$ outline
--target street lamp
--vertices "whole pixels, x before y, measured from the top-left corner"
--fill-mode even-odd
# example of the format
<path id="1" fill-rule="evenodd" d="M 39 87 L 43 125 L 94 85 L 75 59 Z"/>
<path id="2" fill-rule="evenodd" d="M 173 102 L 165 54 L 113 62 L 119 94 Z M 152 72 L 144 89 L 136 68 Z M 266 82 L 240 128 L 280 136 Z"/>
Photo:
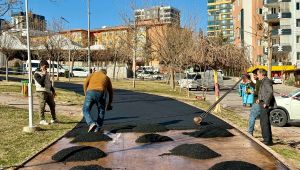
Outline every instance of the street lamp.
<path id="1" fill-rule="evenodd" d="M 30 47 L 29 30 L 29 24 L 28 7 L 28 0 L 25 0 L 26 12 L 26 18 L 27 36 L 26 34 L 27 40 L 27 46 L 28 64 L 29 67 L 28 72 L 28 98 L 29 102 L 28 106 L 29 116 L 29 125 L 28 127 L 24 127 L 23 130 L 25 132 L 32 132 L 36 130 L 37 130 L 37 128 L 33 126 L 33 104 L 32 87 L 32 69 L 31 60 Z"/>

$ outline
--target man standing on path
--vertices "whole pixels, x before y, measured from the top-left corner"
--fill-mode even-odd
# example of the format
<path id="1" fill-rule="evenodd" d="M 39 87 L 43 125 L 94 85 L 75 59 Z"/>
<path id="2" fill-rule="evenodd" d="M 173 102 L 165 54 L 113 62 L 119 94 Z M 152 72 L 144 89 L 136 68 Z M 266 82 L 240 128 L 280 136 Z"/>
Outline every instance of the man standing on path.
<path id="1" fill-rule="evenodd" d="M 255 121 L 257 117 L 259 117 L 261 111 L 260 106 L 259 104 L 254 103 L 252 106 L 250 113 L 248 125 L 248 133 L 253 136 L 253 133 L 255 125 Z M 257 75 L 257 71 L 253 72 L 253 77 L 256 82 L 255 81 L 254 97 L 254 101 L 257 101 L 258 100 L 258 96 L 259 90 L 261 84 L 261 80 L 259 80 Z"/>
<path id="2" fill-rule="evenodd" d="M 98 131 L 102 127 L 105 113 L 105 110 L 111 110 L 112 108 L 113 92 L 112 85 L 110 79 L 106 74 L 106 70 L 102 70 L 98 72 L 97 71 L 93 73 L 87 77 L 84 83 L 84 87 L 85 99 L 83 106 L 83 112 L 86 122 L 89 126 L 89 128 L 88 132 L 94 131 Z M 93 120 L 90 113 L 91 109 L 94 104 L 96 104 L 98 109 L 98 116 L 96 121 Z M 109 96 L 109 102 L 106 108 L 106 92 L 108 92 Z"/>
<path id="3" fill-rule="evenodd" d="M 260 122 L 263 140 L 263 143 L 267 145 L 271 145 L 273 144 L 272 139 L 272 135 L 270 122 L 269 117 L 270 112 L 270 108 L 275 106 L 276 104 L 273 92 L 273 83 L 267 76 L 267 71 L 262 69 L 258 70 L 258 77 L 261 82 L 260 88 L 258 94 L 258 100 L 255 102 L 260 105 L 261 111 L 260 118 Z"/>
<path id="4" fill-rule="evenodd" d="M 47 69 L 49 66 L 48 62 L 46 60 L 42 60 L 40 63 L 40 70 L 38 70 L 34 73 L 34 77 L 36 89 L 39 99 L 39 104 L 40 108 L 39 113 L 40 111 L 40 123 L 38 124 L 44 125 L 48 125 L 48 124 L 45 119 L 45 108 L 46 102 L 49 106 L 52 118 L 51 123 L 58 123 L 57 119 L 56 118 L 55 107 L 55 103 L 54 98 L 56 95 L 55 91 L 50 80 L 50 76 L 48 72 L 47 73 Z"/>

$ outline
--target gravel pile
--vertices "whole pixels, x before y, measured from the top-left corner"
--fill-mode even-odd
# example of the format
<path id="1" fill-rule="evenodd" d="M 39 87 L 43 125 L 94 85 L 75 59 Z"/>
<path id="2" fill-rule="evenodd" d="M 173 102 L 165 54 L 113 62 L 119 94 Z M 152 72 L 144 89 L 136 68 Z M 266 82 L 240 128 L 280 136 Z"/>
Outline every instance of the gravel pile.
<path id="1" fill-rule="evenodd" d="M 247 162 L 239 161 L 224 161 L 226 162 L 222 162 L 214 165 L 213 167 L 209 168 L 209 170 L 262 170 L 262 169 L 255 165 Z"/>
<path id="2" fill-rule="evenodd" d="M 85 132 L 87 133 L 81 134 L 75 137 L 75 139 L 71 141 L 71 143 L 84 142 L 91 142 L 108 141 L 113 141 L 111 140 L 113 139 L 108 136 L 104 134 L 102 133 L 104 132 L 89 132 L 91 133 Z"/>
<path id="3" fill-rule="evenodd" d="M 158 124 L 141 124 L 139 125 L 138 125 L 134 128 L 131 130 L 134 132 L 149 133 L 164 132 L 168 131 L 168 130 L 165 126 Z"/>
<path id="4" fill-rule="evenodd" d="M 137 138 L 135 142 L 138 143 L 153 143 L 160 142 L 173 141 L 173 139 L 167 136 L 162 136 L 158 134 L 146 134 L 142 136 L 141 135 L 138 139 Z"/>
<path id="5" fill-rule="evenodd" d="M 196 138 L 207 138 L 224 137 L 230 137 L 235 136 L 226 129 L 218 127 L 209 127 L 207 128 L 202 128 L 199 130 L 192 132 L 183 132 L 184 135 L 188 135 Z"/>
<path id="6" fill-rule="evenodd" d="M 74 147 L 67 148 L 62 150 L 58 152 L 52 156 L 52 160 L 59 162 L 68 162 L 85 161 L 89 161 L 98 159 L 107 156 L 107 154 L 99 149 L 94 147 L 86 146 L 72 146 Z"/>
<path id="7" fill-rule="evenodd" d="M 111 170 L 111 168 L 104 168 L 98 165 L 90 165 L 86 166 L 76 166 L 71 168 L 70 170 Z"/>
<path id="8" fill-rule="evenodd" d="M 208 159 L 215 158 L 220 156 L 222 156 L 204 145 L 200 144 L 183 144 L 176 147 L 169 151 L 172 153 L 166 153 L 159 156 L 170 155 L 183 156 L 196 159 Z"/>

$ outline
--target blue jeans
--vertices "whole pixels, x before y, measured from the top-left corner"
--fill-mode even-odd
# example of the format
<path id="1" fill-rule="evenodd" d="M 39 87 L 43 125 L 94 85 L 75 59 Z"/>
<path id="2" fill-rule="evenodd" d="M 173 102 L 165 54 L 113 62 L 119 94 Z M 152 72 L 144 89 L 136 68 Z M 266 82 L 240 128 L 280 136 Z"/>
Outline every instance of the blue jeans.
<path id="1" fill-rule="evenodd" d="M 87 124 L 90 125 L 93 123 L 96 123 L 98 127 L 101 127 L 103 124 L 103 122 L 105 114 L 106 100 L 106 96 L 104 93 L 104 92 L 90 90 L 86 92 L 85 100 L 83 106 L 82 111 L 83 109 L 83 114 L 85 118 Z M 90 112 L 92 107 L 95 103 L 96 104 L 98 113 L 97 119 L 96 121 L 92 119 L 91 114 Z"/>
<path id="2" fill-rule="evenodd" d="M 255 103 L 254 103 L 251 109 L 249 118 L 248 127 L 248 133 L 252 135 L 253 135 L 253 134 L 255 123 L 256 118 L 260 115 L 261 111 L 260 105 Z"/>

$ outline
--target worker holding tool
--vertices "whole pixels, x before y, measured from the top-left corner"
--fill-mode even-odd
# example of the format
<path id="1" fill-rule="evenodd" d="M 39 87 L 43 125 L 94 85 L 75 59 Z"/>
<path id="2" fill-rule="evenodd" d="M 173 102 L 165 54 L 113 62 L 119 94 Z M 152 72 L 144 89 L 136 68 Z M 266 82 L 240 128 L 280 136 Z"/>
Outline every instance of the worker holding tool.
<path id="1" fill-rule="evenodd" d="M 260 105 L 261 110 L 260 117 L 260 122 L 263 140 L 263 143 L 267 145 L 271 145 L 273 144 L 272 139 L 272 135 L 270 121 L 269 119 L 270 109 L 274 107 L 276 104 L 275 98 L 273 92 L 273 82 L 267 76 L 267 71 L 263 69 L 259 69 L 261 70 L 258 70 L 258 77 L 261 82 L 260 88 L 258 94 L 258 100 L 255 102 Z"/>
<path id="2" fill-rule="evenodd" d="M 110 79 L 106 74 L 106 70 L 102 69 L 101 71 L 97 71 L 93 73 L 87 77 L 84 83 L 84 88 L 85 100 L 83 106 L 83 114 L 85 118 L 86 122 L 89 126 L 88 132 L 97 132 L 102 128 L 105 112 L 107 110 L 112 110 L 113 91 L 112 86 Z M 91 109 L 94 104 L 96 104 L 98 109 L 98 116 L 96 121 L 92 119 L 91 114 Z M 108 91 L 108 96 L 109 98 L 108 103 L 106 108 L 106 99 L 107 95 L 106 94 Z"/>

